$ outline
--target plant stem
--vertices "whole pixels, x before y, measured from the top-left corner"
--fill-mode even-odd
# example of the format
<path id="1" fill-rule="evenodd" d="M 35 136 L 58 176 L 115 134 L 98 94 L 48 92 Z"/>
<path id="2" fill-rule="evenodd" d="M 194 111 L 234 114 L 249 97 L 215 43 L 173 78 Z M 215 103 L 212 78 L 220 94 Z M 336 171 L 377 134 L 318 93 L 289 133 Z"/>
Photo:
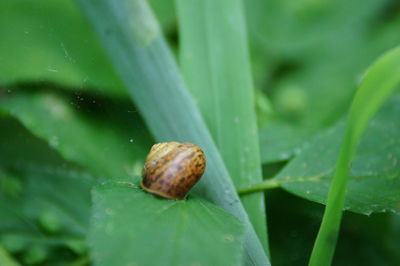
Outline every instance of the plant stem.
<path id="1" fill-rule="evenodd" d="M 349 177 L 348 173 L 349 171 L 349 163 L 354 155 L 355 145 L 351 143 L 351 131 L 348 128 L 337 165 L 336 172 L 329 191 L 326 207 L 320 229 L 318 233 L 310 259 L 309 266 L 330 265 L 334 254 L 335 249 L 342 216 L 342 210 L 344 205 L 347 185 Z"/>
<path id="2" fill-rule="evenodd" d="M 237 191 L 239 195 L 242 195 L 255 192 L 261 191 L 265 190 L 279 187 L 280 185 L 279 181 L 275 178 L 269 178 L 271 179 L 267 179 L 260 183 L 254 184 L 244 187 L 238 189 Z"/>

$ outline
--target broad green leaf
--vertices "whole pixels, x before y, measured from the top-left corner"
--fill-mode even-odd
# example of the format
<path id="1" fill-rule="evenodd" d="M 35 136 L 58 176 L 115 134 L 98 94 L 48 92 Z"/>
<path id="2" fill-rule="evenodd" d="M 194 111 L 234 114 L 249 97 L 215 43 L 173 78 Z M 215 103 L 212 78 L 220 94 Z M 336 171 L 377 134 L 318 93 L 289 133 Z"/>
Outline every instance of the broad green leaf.
<path id="1" fill-rule="evenodd" d="M 1 0 L 0 5 L 0 35 L 4 36 L 0 44 L 0 56 L 1 60 L 0 71 L 0 83 L 7 84 L 23 81 L 44 81 L 62 84 L 72 90 L 85 91 L 90 90 L 97 93 L 120 97 L 124 97 L 127 93 L 120 80 L 116 75 L 104 54 L 88 24 L 73 1 L 65 0 L 54 1 L 50 0 L 41 0 L 40 4 L 33 0 Z"/>
<path id="2" fill-rule="evenodd" d="M 60 152 L 66 159 L 77 163 L 89 169 L 98 176 L 114 176 L 131 174 L 135 171 L 140 171 L 143 160 L 151 144 L 151 140 L 143 124 L 137 116 L 129 112 L 130 105 L 124 106 L 119 103 L 109 106 L 99 103 L 95 100 L 81 95 L 75 96 L 71 95 L 64 97 L 52 89 L 32 92 L 16 91 L 0 101 L 0 109 L 19 119 L 33 134 L 48 141 L 51 147 Z M 96 109 L 99 104 L 103 110 Z"/>
<path id="3" fill-rule="evenodd" d="M 97 186 L 93 192 L 94 207 L 91 222 L 91 228 L 89 240 L 94 261 L 98 265 L 169 265 L 173 266 L 186 265 L 242 265 L 242 255 L 244 227 L 237 219 L 209 202 L 195 196 L 190 197 L 186 200 L 175 201 L 158 198 L 140 190 L 137 178 L 134 182 L 118 181 L 113 181 Z"/>
<path id="4" fill-rule="evenodd" d="M 0 241 L 7 251 L 20 253 L 24 250 L 34 246 L 46 247 L 66 246 L 78 253 L 85 249 L 84 239 L 87 233 L 89 225 L 90 197 L 90 189 L 94 183 L 95 178 L 65 161 L 56 153 L 48 147 L 47 143 L 32 136 L 20 125 L 9 119 L 0 119 L 0 126 L 0 175 Z"/>
<path id="5" fill-rule="evenodd" d="M 19 230 L 21 225 L 25 225 L 26 230 L 34 230 L 38 223 L 51 233 L 53 231 L 61 232 L 71 236 L 84 237 L 88 229 L 88 213 L 90 206 L 89 190 L 94 183 L 94 179 L 92 176 L 72 170 L 67 170 L 44 165 L 38 165 L 32 164 L 30 165 L 1 168 L 2 193 L 1 208 L 2 216 L 7 219 L 0 221 L 2 233 L 13 233 L 14 229 Z M 9 187 L 12 183 L 10 182 L 16 182 L 20 191 L 11 190 Z M 41 230 L 31 233 L 36 233 L 41 236 Z M 3 216 L 4 212 L 9 214 Z"/>
<path id="6" fill-rule="evenodd" d="M 208 0 L 177 0 L 180 31 L 182 73 L 207 124 L 230 174 L 236 186 L 258 182 L 262 180 L 254 101 L 253 89 L 248 52 L 246 30 L 242 4 L 241 0 L 220 1 Z M 242 202 L 257 233 L 266 250 L 268 250 L 268 245 L 266 227 L 266 218 L 263 193 L 242 196 Z"/>
<path id="7" fill-rule="evenodd" d="M 262 147 L 261 152 L 261 159 L 262 163 L 271 163 L 290 160 L 292 158 L 298 155 L 302 151 L 303 146 L 307 146 L 307 143 L 304 143 L 313 136 L 313 131 L 307 129 L 303 127 L 296 126 L 288 123 L 276 122 L 272 122 L 266 126 L 260 128 L 259 131 L 260 146 Z M 268 176 L 268 172 L 264 174 Z"/>
<path id="8" fill-rule="evenodd" d="M 353 101 L 351 106 L 342 144 L 335 168 L 335 172 L 328 193 L 326 208 L 320 229 L 311 256 L 310 265 L 327 265 L 331 263 L 335 249 L 335 245 L 342 215 L 342 209 L 344 205 L 348 181 L 350 176 L 350 169 L 361 138 L 369 121 L 386 100 L 393 92 L 400 83 L 400 45 L 383 55 L 367 70 Z M 395 186 L 396 182 L 391 185 Z"/>
<path id="9" fill-rule="evenodd" d="M 400 213 L 400 123 L 395 123 L 400 115 L 400 97 L 396 96 L 386 104 L 373 120 L 369 124 L 353 162 L 350 173 L 350 177 L 344 209 L 368 215 L 374 212 L 393 212 Z M 289 163 L 277 177 L 279 184 L 285 189 L 295 194 L 310 200 L 325 204 L 329 186 L 332 178 L 344 131 L 344 121 L 340 121 L 335 127 L 320 134 L 293 160 Z"/>
<path id="10" fill-rule="evenodd" d="M 158 141 L 188 141 L 201 146 L 205 152 L 207 159 L 207 168 L 205 174 L 195 188 L 203 197 L 218 205 L 241 220 L 246 225 L 245 252 L 245 263 L 251 265 L 269 265 L 268 260 L 261 244 L 240 201 L 224 163 L 200 113 L 184 83 L 171 53 L 161 33 L 159 26 L 145 0 L 127 0 L 116 2 L 109 0 L 80 0 L 83 9 L 92 23 L 117 71 L 122 77 L 151 132 Z"/>
<path id="11" fill-rule="evenodd" d="M 79 170 L 77 166 L 72 163 L 66 161 L 58 154 L 56 150 L 49 148 L 49 143 L 35 137 L 22 126 L 18 121 L 11 117 L 0 116 L 0 164 L 6 167 L 14 167 L 18 165 L 27 165 L 32 163 L 42 165 L 59 166 L 64 169 Z"/>

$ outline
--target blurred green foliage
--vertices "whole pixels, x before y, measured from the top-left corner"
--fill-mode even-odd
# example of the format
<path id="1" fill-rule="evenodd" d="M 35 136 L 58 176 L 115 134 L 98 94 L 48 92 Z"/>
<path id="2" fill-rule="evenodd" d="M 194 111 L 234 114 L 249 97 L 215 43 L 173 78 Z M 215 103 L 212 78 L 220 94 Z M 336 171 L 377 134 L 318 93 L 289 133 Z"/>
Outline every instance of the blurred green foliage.
<path id="1" fill-rule="evenodd" d="M 132 174 L 138 170 L 152 139 L 134 106 L 127 99 L 128 94 L 109 62 L 87 21 L 73 1 L 63 0 L 2 0 L 0 7 L 0 126 L 0 265 L 11 265 L 17 261 L 25 265 L 39 265 L 88 264 L 86 238 L 88 232 L 90 211 L 90 189 L 97 179 L 108 176 Z M 245 4 L 256 96 L 264 177 L 272 177 L 290 160 L 298 155 L 306 144 L 320 140 L 321 131 L 334 125 L 344 117 L 356 87 L 367 66 L 384 51 L 400 43 L 400 3 L 395 0 L 318 1 L 314 0 L 245 0 Z M 279 265 L 306 265 L 323 211 L 322 206 L 296 197 L 281 190 L 267 193 L 271 253 L 272 263 Z M 400 218 L 388 213 L 368 217 L 346 212 L 333 265 L 399 265 Z M 174 0 L 150 0 L 172 49 L 179 50 Z M 50 107 L 55 108 L 60 102 L 73 116 L 63 124 L 57 124 L 41 101 L 49 97 L 53 102 Z M 360 156 L 374 156 L 381 141 L 375 139 L 368 149 L 360 149 Z M 286 170 L 299 174 L 299 168 L 307 153 L 291 162 Z M 334 129 L 334 136 L 322 141 L 331 146 L 340 139 L 340 130 Z M 54 137 L 64 133 L 65 148 L 55 145 Z M 267 96 L 275 107 L 273 111 L 264 105 Z M 362 168 L 363 158 L 355 162 L 356 170 Z M 389 125 L 395 119 L 394 112 L 387 115 Z M 317 195 L 310 188 L 310 195 L 300 195 L 306 198 Z M 310 159 L 315 163 L 320 163 L 318 155 Z M 318 143 L 308 149 L 325 147 Z M 383 146 L 389 150 L 395 147 L 388 144 Z M 84 146 L 87 154 L 81 153 Z M 385 134 L 382 139 L 389 140 Z M 100 149 L 95 143 L 103 145 Z"/>
<path id="2" fill-rule="evenodd" d="M 264 137 L 260 133 L 262 141 L 268 141 L 270 134 L 275 142 L 280 133 L 275 124 L 288 123 L 283 129 L 281 143 L 286 139 L 298 139 L 298 131 L 314 132 L 331 126 L 343 117 L 348 108 L 355 89 L 369 64 L 383 52 L 399 44 L 400 40 L 397 30 L 400 25 L 399 1 L 358 0 L 349 2 L 344 0 L 332 1 L 274 1 L 250 0 L 245 2 L 248 13 L 250 41 L 253 49 L 254 75 L 257 88 L 270 97 L 276 109 L 277 121 L 271 123 L 271 117 L 264 116 L 260 119 Z M 272 162 L 281 159 L 287 160 L 287 156 L 278 156 L 284 154 L 293 154 L 299 143 L 294 141 L 291 145 L 283 145 L 279 150 L 262 147 L 262 157 L 265 162 Z M 310 133 L 303 140 L 309 139 Z M 269 15 L 268 10 L 273 10 Z"/>
<path id="3" fill-rule="evenodd" d="M 60 84 L 74 91 L 90 91 L 94 93 L 122 97 L 126 95 L 124 88 L 104 54 L 90 26 L 74 2 L 61 0 L 54 1 L 48 0 L 43 0 L 39 3 L 33 0 L 21 0 L 13 1 L 8 0 L 0 2 L 0 32 L 3 37 L 0 43 L 0 81 L 3 85 L 18 82 L 52 82 Z"/>
<path id="4" fill-rule="evenodd" d="M 400 124 L 396 122 L 400 114 L 400 97 L 395 96 L 384 105 L 368 126 L 363 136 L 351 167 L 349 183 L 347 189 L 345 208 L 358 213 L 370 214 L 374 212 L 387 212 L 400 213 L 400 141 Z M 321 203 L 325 203 L 330 183 L 335 171 L 335 166 L 344 133 L 344 120 L 334 127 L 318 134 L 308 146 L 302 148 L 299 155 L 289 163 L 276 177 L 283 188 L 301 197 Z"/>
<path id="5" fill-rule="evenodd" d="M 269 191 L 267 202 L 269 219 L 271 251 L 272 265 L 307 265 L 311 251 L 322 217 L 324 209 L 322 205 L 301 199 L 281 190 Z M 397 251 L 400 245 L 398 238 L 400 237 L 399 232 L 400 220 L 398 215 L 384 214 L 379 214 L 367 216 L 346 212 L 343 218 L 341 231 L 339 237 L 336 254 L 332 265 L 343 265 L 347 266 L 356 265 L 389 265 L 393 266 L 398 265 L 400 257 Z"/>

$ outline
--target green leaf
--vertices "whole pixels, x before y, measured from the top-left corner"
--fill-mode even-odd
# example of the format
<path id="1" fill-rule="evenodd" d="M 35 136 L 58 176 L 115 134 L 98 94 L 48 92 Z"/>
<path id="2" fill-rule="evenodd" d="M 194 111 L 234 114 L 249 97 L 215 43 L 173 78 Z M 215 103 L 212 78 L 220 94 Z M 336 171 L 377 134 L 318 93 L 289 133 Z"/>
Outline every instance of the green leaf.
<path id="1" fill-rule="evenodd" d="M 89 239 L 94 260 L 97 265 L 242 265 L 242 251 L 244 227 L 236 218 L 210 203 L 198 197 L 190 197 L 186 200 L 175 201 L 158 198 L 142 191 L 138 186 L 138 179 L 134 182 L 112 181 L 98 186 L 94 189 L 93 196 L 94 206 L 91 223 L 91 230 Z"/>
<path id="2" fill-rule="evenodd" d="M 270 122 L 267 126 L 261 127 L 259 131 L 260 145 L 262 147 L 261 152 L 261 160 L 263 164 L 272 163 L 289 160 L 299 154 L 306 141 L 312 137 L 313 131 L 303 127 L 293 125 L 288 123 L 276 122 Z"/>
<path id="3" fill-rule="evenodd" d="M 196 102 L 202 113 L 230 174 L 236 186 L 258 182 L 262 179 L 253 90 L 248 52 L 246 30 L 242 4 L 241 0 L 225 1 L 203 0 L 177 0 L 180 31 L 182 72 Z M 268 250 L 268 245 L 266 227 L 266 218 L 263 193 L 242 196 L 242 202 L 257 233 L 266 250 Z"/>
<path id="4" fill-rule="evenodd" d="M 0 114 L 0 164 L 6 167 L 14 167 L 18 165 L 33 164 L 39 165 L 61 166 L 65 169 L 77 170 L 79 168 L 72 163 L 65 161 L 54 149 L 50 149 L 48 143 L 40 139 L 35 137 L 22 126 L 18 121 L 11 117 L 2 117 Z"/>
<path id="5" fill-rule="evenodd" d="M 81 0 L 79 2 L 88 16 L 108 53 L 117 71 L 122 77 L 150 130 L 158 141 L 187 141 L 199 145 L 205 152 L 207 159 L 207 170 L 195 189 L 205 198 L 220 206 L 241 220 L 246 225 L 245 252 L 245 262 L 251 265 L 265 265 L 269 264 L 261 244 L 240 201 L 228 172 L 196 105 L 184 84 L 175 62 L 161 34 L 158 24 L 146 2 L 142 0 L 124 0 L 117 3 L 109 0 L 96 1 L 92 0 Z"/>
<path id="6" fill-rule="evenodd" d="M 369 124 L 352 163 L 350 177 L 344 209 L 368 215 L 374 212 L 384 212 L 388 211 L 400 213 L 400 124 L 395 122 L 400 113 L 400 97 L 396 96 L 388 102 Z M 325 204 L 329 186 L 332 178 L 344 131 L 345 124 L 341 121 L 334 127 L 316 136 L 306 148 L 279 173 L 277 180 L 282 187 L 290 192 L 310 200 Z"/>
<path id="7" fill-rule="evenodd" d="M 77 253 L 85 251 L 85 237 L 89 229 L 90 195 L 90 190 L 95 180 L 92 176 L 80 170 L 75 166 L 65 161 L 55 152 L 49 148 L 47 143 L 33 136 L 14 120 L 8 119 L 0 119 L 0 163 L 0 218 L 0 243 L 10 252 L 15 253 L 28 252 L 36 247 L 42 249 L 67 247 Z"/>
<path id="8" fill-rule="evenodd" d="M 19 119 L 33 134 L 47 141 L 51 147 L 58 151 L 67 159 L 86 167 L 99 176 L 114 176 L 130 174 L 140 171 L 143 160 L 151 144 L 151 139 L 139 118 L 128 112 L 131 106 L 123 106 L 119 103 L 109 106 L 96 102 L 96 100 L 80 95 L 72 97 L 64 97 L 53 90 L 38 90 L 34 92 L 17 91 L 0 100 L 0 109 Z M 100 104 L 102 108 L 101 112 L 97 110 L 96 104 Z M 90 105 L 94 109 L 96 116 L 91 113 Z"/>
<path id="9" fill-rule="evenodd" d="M 0 73 L 0 83 L 7 84 L 24 81 L 44 81 L 62 84 L 71 90 L 88 91 L 119 97 L 124 97 L 127 93 L 98 43 L 88 24 L 73 1 L 63 0 L 55 2 L 51 0 L 42 0 L 39 5 L 35 0 L 2 0 L 0 4 L 0 35 L 5 36 L 0 43 L 0 56 L 1 60 Z"/>
<path id="10" fill-rule="evenodd" d="M 21 182 L 21 186 L 22 192 L 18 195 L 9 195 L 7 190 L 1 189 L 0 201 L 0 214 L 2 218 L 0 225 L 0 241 L 6 248 L 12 252 L 17 252 L 30 246 L 37 244 L 45 246 L 66 246 L 72 248 L 77 245 L 85 247 L 85 238 L 89 228 L 90 195 L 89 191 L 94 182 L 92 177 L 82 173 L 62 170 L 48 167 L 31 165 L 22 169 L 22 167 L 9 169 L 5 173 L 4 168 L 0 167 L 1 174 L 0 179 L 1 183 L 9 182 L 13 179 Z"/>
<path id="11" fill-rule="evenodd" d="M 362 82 L 356 94 L 350 109 L 343 140 L 335 169 L 335 173 L 329 190 L 326 208 L 320 229 L 312 253 L 310 261 L 310 265 L 330 265 L 334 251 L 345 199 L 348 180 L 349 180 L 351 165 L 362 135 L 368 123 L 372 117 L 380 107 L 396 88 L 400 82 L 400 45 L 383 55 L 368 69 Z"/>

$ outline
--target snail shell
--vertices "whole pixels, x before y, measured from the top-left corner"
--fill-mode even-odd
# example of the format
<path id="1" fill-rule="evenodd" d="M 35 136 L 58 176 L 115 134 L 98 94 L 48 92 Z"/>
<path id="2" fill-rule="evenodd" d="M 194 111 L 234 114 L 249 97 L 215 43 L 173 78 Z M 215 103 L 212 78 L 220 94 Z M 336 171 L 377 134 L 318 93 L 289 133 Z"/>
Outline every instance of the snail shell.
<path id="1" fill-rule="evenodd" d="M 143 170 L 143 178 L 140 186 L 146 191 L 168 199 L 183 199 L 189 191 L 197 182 L 203 174 L 206 166 L 206 160 L 205 155 L 202 149 L 196 145 L 191 143 L 166 142 L 153 145 L 146 159 Z"/>

